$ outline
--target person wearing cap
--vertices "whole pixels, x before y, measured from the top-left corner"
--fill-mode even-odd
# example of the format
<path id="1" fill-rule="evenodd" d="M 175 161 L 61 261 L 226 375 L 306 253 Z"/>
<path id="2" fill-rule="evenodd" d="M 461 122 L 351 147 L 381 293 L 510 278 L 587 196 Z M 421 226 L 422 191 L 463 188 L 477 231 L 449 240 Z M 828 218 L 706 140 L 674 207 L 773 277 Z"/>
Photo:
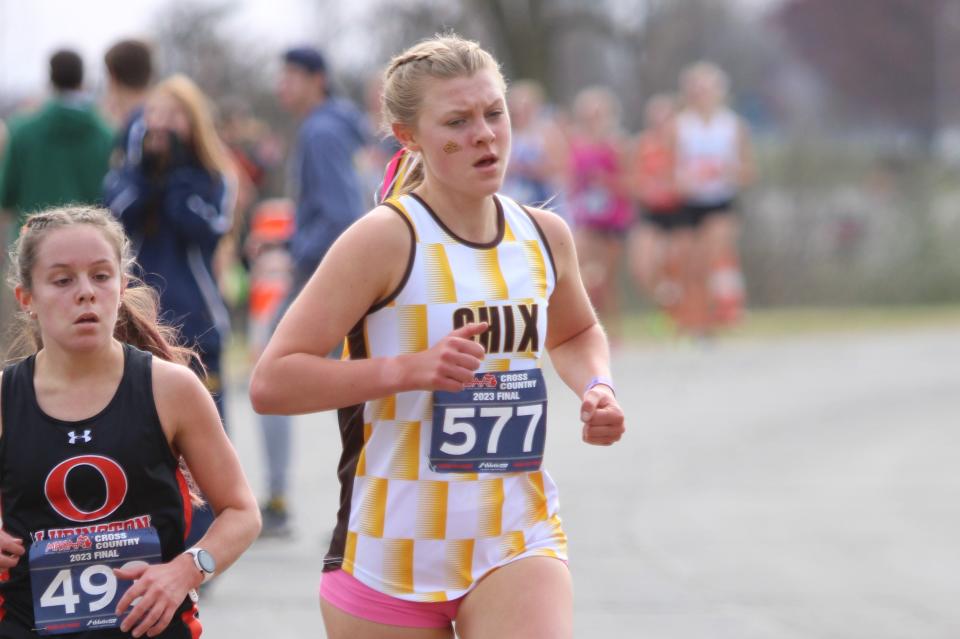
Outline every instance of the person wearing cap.
<path id="1" fill-rule="evenodd" d="M 299 290 L 311 275 L 331 244 L 364 210 L 359 178 L 354 166 L 354 157 L 369 137 L 365 120 L 359 110 L 348 101 L 331 93 L 324 56 L 313 47 L 298 47 L 286 51 L 278 86 L 278 98 L 283 108 L 302 120 L 298 130 L 289 168 L 289 186 L 296 203 L 296 233 L 290 246 L 295 268 L 295 290 Z"/>
<path id="2" fill-rule="evenodd" d="M 305 285 L 334 241 L 364 212 L 365 206 L 354 157 L 371 138 L 365 118 L 355 106 L 332 92 L 325 57 L 317 48 L 301 46 L 288 49 L 283 55 L 283 64 L 277 87 L 277 96 L 282 108 L 301 120 L 288 166 L 288 189 L 295 203 L 295 231 L 289 243 L 292 271 L 290 293 L 278 313 L 277 320 Z M 290 532 L 286 502 L 287 480 L 291 447 L 289 417 L 266 415 L 261 419 L 268 469 L 268 499 L 262 510 L 264 536 L 287 536 Z"/>

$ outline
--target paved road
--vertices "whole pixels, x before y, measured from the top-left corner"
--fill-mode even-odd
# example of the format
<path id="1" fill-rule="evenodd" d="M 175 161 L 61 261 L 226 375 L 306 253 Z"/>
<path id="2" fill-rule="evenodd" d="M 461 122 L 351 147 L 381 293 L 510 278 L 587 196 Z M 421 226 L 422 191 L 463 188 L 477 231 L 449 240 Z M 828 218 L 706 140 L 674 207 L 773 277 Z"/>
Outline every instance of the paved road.
<path id="1" fill-rule="evenodd" d="M 708 347 L 650 346 L 626 349 L 616 355 L 614 366 L 630 430 L 625 440 L 609 450 L 580 443 L 576 400 L 553 377 L 547 464 L 559 484 L 576 588 L 576 634 L 577 638 L 740 639 L 951 639 L 960 636 L 960 477 L 957 471 L 960 430 L 960 327 L 927 331 L 809 337 L 767 342 L 729 341 Z M 338 495 L 334 469 L 340 446 L 332 414 L 322 414 L 297 419 L 293 504 L 297 512 L 298 535 L 292 542 L 259 541 L 201 601 L 206 637 L 323 638 L 315 590 Z M 262 486 L 259 434 L 247 401 L 238 388 L 230 403 L 231 432 L 255 487 Z"/>

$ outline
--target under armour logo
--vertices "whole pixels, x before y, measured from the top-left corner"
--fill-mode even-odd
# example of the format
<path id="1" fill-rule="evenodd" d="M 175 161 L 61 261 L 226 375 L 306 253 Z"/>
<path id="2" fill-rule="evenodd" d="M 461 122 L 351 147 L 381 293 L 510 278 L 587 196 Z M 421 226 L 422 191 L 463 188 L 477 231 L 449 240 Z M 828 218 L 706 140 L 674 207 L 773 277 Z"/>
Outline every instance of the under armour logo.
<path id="1" fill-rule="evenodd" d="M 83 433 L 78 435 L 75 430 L 68 433 L 69 439 L 69 444 L 75 444 L 81 440 L 85 443 L 88 443 L 92 441 L 91 430 L 87 429 L 83 431 Z"/>

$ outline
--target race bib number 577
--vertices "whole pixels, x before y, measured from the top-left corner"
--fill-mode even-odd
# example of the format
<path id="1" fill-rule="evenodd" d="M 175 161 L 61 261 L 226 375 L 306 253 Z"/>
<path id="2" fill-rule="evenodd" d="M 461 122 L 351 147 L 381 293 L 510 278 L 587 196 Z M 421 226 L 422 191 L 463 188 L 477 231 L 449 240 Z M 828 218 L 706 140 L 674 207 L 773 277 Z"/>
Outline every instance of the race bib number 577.
<path id="1" fill-rule="evenodd" d="M 475 377 L 475 381 L 460 392 L 435 391 L 434 398 L 430 466 L 434 472 L 497 472 L 501 473 L 535 470 L 540 467 L 544 452 L 547 400 L 545 384 L 540 368 L 519 371 L 483 373 Z"/>
<path id="2" fill-rule="evenodd" d="M 152 528 L 80 534 L 33 542 L 29 553 L 29 564 L 36 631 L 42 636 L 118 627 L 122 619 L 114 613 L 118 600 L 131 585 L 133 581 L 117 579 L 112 570 L 132 561 L 141 561 L 152 564 L 161 562 L 160 541 L 156 530 Z"/>

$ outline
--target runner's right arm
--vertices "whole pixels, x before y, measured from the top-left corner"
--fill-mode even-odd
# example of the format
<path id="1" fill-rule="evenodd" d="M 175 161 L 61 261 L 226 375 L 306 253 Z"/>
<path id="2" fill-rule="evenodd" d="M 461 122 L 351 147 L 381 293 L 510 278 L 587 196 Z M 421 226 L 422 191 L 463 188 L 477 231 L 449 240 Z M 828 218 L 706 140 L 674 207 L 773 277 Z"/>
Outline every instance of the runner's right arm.
<path id="1" fill-rule="evenodd" d="M 6 570 L 15 566 L 18 562 L 20 557 L 26 552 L 22 540 L 11 535 L 4 530 L 0 530 L 0 570 Z M 2 418 L 0 418 L 0 433 L 2 433 Z M 0 384 L 2 384 L 2 371 L 0 371 Z M 2 415 L 2 406 L 0 406 L 0 415 Z"/>
<path id="2" fill-rule="evenodd" d="M 386 207 L 379 207 L 355 223 L 335 242 L 314 274 L 281 321 L 251 376 L 250 395 L 256 412 L 274 414 L 302 414 L 347 406 L 399 392 L 418 389 L 461 390 L 464 382 L 470 381 L 483 356 L 483 348 L 469 338 L 487 329 L 485 324 L 467 325 L 453 332 L 426 351 L 394 357 L 339 361 L 326 357 L 378 301 L 385 299 L 401 285 L 411 253 L 410 230 L 396 212 Z"/>

